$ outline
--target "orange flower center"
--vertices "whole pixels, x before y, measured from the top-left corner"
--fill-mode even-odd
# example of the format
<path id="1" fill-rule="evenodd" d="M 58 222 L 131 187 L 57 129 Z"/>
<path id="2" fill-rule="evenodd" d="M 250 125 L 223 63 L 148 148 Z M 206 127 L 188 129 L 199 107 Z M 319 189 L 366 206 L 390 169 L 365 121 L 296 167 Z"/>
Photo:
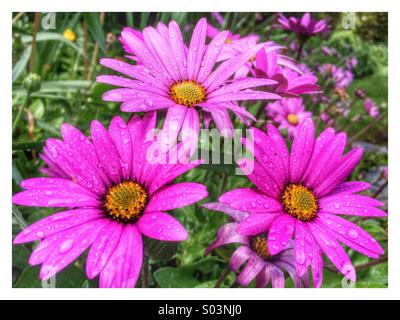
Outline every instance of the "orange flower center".
<path id="1" fill-rule="evenodd" d="M 299 120 L 297 116 L 298 115 L 293 114 L 289 114 L 287 117 L 287 121 L 292 125 L 296 126 L 299 122 Z"/>
<path id="2" fill-rule="evenodd" d="M 250 240 L 250 246 L 253 251 L 260 257 L 265 260 L 267 260 L 270 256 L 268 249 L 267 243 L 267 239 L 265 234 L 261 234 L 254 237 Z"/>
<path id="3" fill-rule="evenodd" d="M 187 107 L 191 107 L 197 104 L 205 101 L 206 95 L 206 91 L 202 85 L 202 84 L 192 80 L 185 80 L 183 81 L 179 81 L 171 85 L 169 90 L 170 92 L 170 97 L 177 103 L 183 105 Z"/>
<path id="4" fill-rule="evenodd" d="M 296 218 L 302 221 L 309 221 L 315 218 L 317 214 L 318 208 L 318 203 L 313 193 L 308 189 L 304 186 L 300 184 L 291 184 L 286 187 L 281 197 L 282 204 L 286 212 Z"/>
<path id="5" fill-rule="evenodd" d="M 125 181 L 109 188 L 105 197 L 104 204 L 106 215 L 115 220 L 126 223 L 131 222 L 136 222 L 143 212 L 148 200 L 148 195 L 144 188 L 136 182 L 130 181 Z"/>

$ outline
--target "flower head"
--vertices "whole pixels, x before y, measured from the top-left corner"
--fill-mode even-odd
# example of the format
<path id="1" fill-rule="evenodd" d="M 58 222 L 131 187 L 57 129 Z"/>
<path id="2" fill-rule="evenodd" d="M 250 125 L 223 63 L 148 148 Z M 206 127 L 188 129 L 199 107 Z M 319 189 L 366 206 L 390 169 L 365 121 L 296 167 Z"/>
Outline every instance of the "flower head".
<path id="1" fill-rule="evenodd" d="M 300 18 L 293 17 L 287 18 L 282 14 L 279 15 L 278 20 L 283 29 L 289 30 L 294 32 L 300 37 L 309 37 L 316 34 L 325 32 L 330 29 L 326 19 L 317 20 L 312 18 L 311 13 L 304 13 L 304 15 Z"/>
<path id="2" fill-rule="evenodd" d="M 266 105 L 266 109 L 268 116 L 274 120 L 278 124 L 280 129 L 288 129 L 289 136 L 293 136 L 297 128 L 304 120 L 312 117 L 312 113 L 308 111 L 305 111 L 305 109 L 302 98 L 284 98 L 278 101 L 270 103 Z"/>
<path id="3" fill-rule="evenodd" d="M 76 39 L 76 35 L 74 31 L 72 29 L 68 28 L 64 30 L 63 34 L 64 38 L 68 40 L 69 41 L 74 42 Z"/>
<path id="4" fill-rule="evenodd" d="M 331 128 L 326 129 L 314 140 L 315 129 L 312 120 L 306 119 L 295 132 L 290 154 L 283 138 L 274 126 L 268 124 L 266 133 L 254 128 L 254 143 L 244 138 L 244 144 L 255 155 L 255 160 L 241 159 L 238 164 L 256 188 L 246 188 L 229 191 L 219 198 L 219 202 L 234 209 L 250 213 L 248 217 L 240 221 L 237 230 L 240 235 L 253 236 L 268 231 L 268 250 L 271 255 L 275 255 L 286 249 L 294 236 L 295 265 L 298 276 L 303 276 L 310 265 L 313 274 L 314 286 L 318 287 L 322 284 L 323 252 L 341 274 L 353 281 L 356 277 L 355 270 L 350 259 L 338 241 L 370 258 L 377 258 L 384 252 L 377 241 L 361 228 L 349 221 L 340 217 L 340 215 L 371 217 L 386 217 L 386 213 L 376 207 L 384 205 L 380 201 L 356 193 L 369 189 L 371 185 L 364 182 L 346 181 L 362 157 L 362 148 L 356 148 L 343 155 L 346 143 L 346 134 L 337 133 Z"/>
<path id="5" fill-rule="evenodd" d="M 296 97 L 301 94 L 311 94 L 318 93 L 320 88 L 318 84 L 316 84 L 318 79 L 313 73 L 303 73 L 297 65 L 289 58 L 278 53 L 276 48 L 261 50 L 257 53 L 255 60 L 256 74 L 259 77 L 264 77 L 275 80 L 278 84 L 270 86 L 268 89 L 282 96 L 289 97 Z M 304 69 L 304 65 L 300 67 Z"/>
<path id="6" fill-rule="evenodd" d="M 233 128 L 228 111 L 228 109 L 241 118 L 249 118 L 255 120 L 253 116 L 243 108 L 237 106 L 236 101 L 266 99 L 280 99 L 278 95 L 271 92 L 252 90 L 254 87 L 271 85 L 277 82 L 268 79 L 246 78 L 231 80 L 232 76 L 253 56 L 261 49 L 263 45 L 258 45 L 222 63 L 216 68 L 217 62 L 229 34 L 227 31 L 220 32 L 206 46 L 207 21 L 202 17 L 195 27 L 188 47 L 184 42 L 179 26 L 175 21 L 171 21 L 168 26 L 159 23 L 156 28 L 147 27 L 141 32 L 126 28 L 122 31 L 120 39 L 125 49 L 137 63 L 134 65 L 114 59 L 104 58 L 99 62 L 105 66 L 129 77 L 129 78 L 111 75 L 102 75 L 97 77 L 97 81 L 121 87 L 107 92 L 103 96 L 104 101 L 111 101 L 122 102 L 121 110 L 125 112 L 145 112 L 162 109 L 168 109 L 164 125 L 164 130 L 170 138 L 177 137 L 181 131 L 183 140 L 192 135 L 194 130 L 198 135 L 199 127 L 199 116 L 196 110 L 201 110 L 213 119 L 218 129 L 227 135 L 232 135 Z M 191 139 L 192 143 L 196 145 L 198 140 Z"/>
<path id="7" fill-rule="evenodd" d="M 377 105 L 374 103 L 372 99 L 368 98 L 365 98 L 363 102 L 364 108 L 371 117 L 376 118 L 380 115 L 379 109 Z"/>
<path id="8" fill-rule="evenodd" d="M 206 254 L 223 245 L 234 243 L 240 244 L 240 247 L 235 250 L 230 260 L 229 265 L 230 269 L 239 274 L 237 281 L 241 286 L 247 286 L 256 278 L 256 287 L 265 287 L 270 281 L 273 288 L 281 288 L 285 286 L 285 277 L 284 272 L 286 271 L 292 279 L 296 287 L 308 286 L 308 272 L 302 277 L 296 276 L 293 244 L 291 242 L 289 246 L 276 255 L 271 255 L 268 248 L 268 233 L 264 232 L 253 236 L 240 235 L 237 231 L 240 222 L 248 216 L 248 213 L 236 210 L 223 203 L 209 203 L 204 205 L 207 209 L 224 212 L 229 215 L 234 221 L 226 224 L 218 230 L 216 239 L 207 249 Z M 239 270 L 244 263 L 246 265 L 240 273 Z"/>
<path id="9" fill-rule="evenodd" d="M 196 183 L 170 183 L 179 175 L 198 165 L 199 161 L 186 164 L 155 165 L 147 161 L 147 150 L 152 141 L 152 130 L 156 125 L 155 112 L 147 114 L 143 119 L 135 116 L 127 124 L 121 117 L 114 117 L 107 131 L 99 121 L 93 121 L 91 127 L 91 139 L 83 135 L 80 131 L 68 124 L 64 124 L 61 129 L 63 140 L 48 139 L 41 156 L 48 166 L 41 170 L 50 177 L 34 178 L 22 181 L 21 187 L 25 190 L 13 196 L 13 203 L 18 205 L 63 208 L 69 210 L 56 213 L 29 226 L 18 235 L 13 242 L 17 244 L 41 240 L 28 261 L 32 265 L 41 264 L 40 279 L 48 279 L 71 263 L 86 250 L 90 248 L 86 263 L 86 275 L 91 279 L 100 274 L 100 287 L 134 287 L 140 272 L 143 254 L 142 235 L 162 241 L 182 241 L 188 237 L 187 231 L 177 220 L 164 212 L 176 208 L 193 204 L 207 196 L 206 186 Z"/>

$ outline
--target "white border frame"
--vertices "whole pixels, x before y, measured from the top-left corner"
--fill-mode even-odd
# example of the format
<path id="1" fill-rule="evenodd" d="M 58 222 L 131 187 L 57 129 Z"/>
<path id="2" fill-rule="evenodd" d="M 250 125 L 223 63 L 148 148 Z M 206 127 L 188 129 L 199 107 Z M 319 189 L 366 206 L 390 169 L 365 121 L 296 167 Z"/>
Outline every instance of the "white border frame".
<path id="1" fill-rule="evenodd" d="M 269 300 L 280 299 L 398 299 L 400 295 L 400 251 L 397 247 L 400 243 L 400 222 L 398 209 L 400 199 L 395 193 L 400 187 L 399 150 L 394 139 L 389 138 L 390 164 L 389 203 L 389 211 L 394 217 L 390 218 L 389 229 L 389 288 L 385 289 L 222 289 L 133 289 L 129 290 L 115 289 L 104 290 L 100 289 L 12 289 L 11 182 L 11 97 L 12 87 L 11 78 L 12 68 L 11 45 L 11 26 L 12 12 L 20 12 L 41 11 L 46 12 L 69 11 L 137 11 L 192 11 L 196 12 L 219 11 L 300 12 L 307 11 L 370 12 L 389 11 L 389 118 L 400 119 L 400 91 L 398 87 L 400 83 L 400 52 L 398 35 L 400 28 L 400 11 L 396 1 L 384 0 L 377 1 L 369 0 L 359 1 L 337 0 L 332 1 L 310 0 L 282 0 L 276 1 L 260 0 L 233 1 L 229 0 L 202 0 L 197 2 L 184 0 L 169 1 L 163 0 L 141 2 L 130 0 L 96 2 L 76 0 L 63 1 L 43 0 L 36 2 L 25 0 L 17 0 L 13 2 L 3 2 L 0 14 L 0 26 L 3 48 L 0 52 L 4 68 L 0 75 L 0 80 L 2 91 L 2 101 L 0 109 L 0 128 L 4 131 L 1 139 L 0 166 L 1 183 L 0 188 L 0 299 L 7 299 L 156 299 L 160 300 L 167 299 L 181 300 L 186 299 L 239 299 L 254 300 L 265 299 Z M 399 137 L 400 126 L 393 121 L 389 121 L 389 137 Z"/>

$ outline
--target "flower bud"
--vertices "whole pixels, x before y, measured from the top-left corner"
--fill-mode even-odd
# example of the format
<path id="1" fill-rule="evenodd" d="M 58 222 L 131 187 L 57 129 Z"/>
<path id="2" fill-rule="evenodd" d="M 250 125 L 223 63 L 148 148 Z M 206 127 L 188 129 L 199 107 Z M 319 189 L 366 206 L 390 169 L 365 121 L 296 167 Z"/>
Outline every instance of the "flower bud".
<path id="1" fill-rule="evenodd" d="M 41 86 L 41 79 L 39 75 L 35 73 L 31 73 L 24 79 L 23 84 L 24 88 L 30 93 L 36 92 L 40 90 Z"/>

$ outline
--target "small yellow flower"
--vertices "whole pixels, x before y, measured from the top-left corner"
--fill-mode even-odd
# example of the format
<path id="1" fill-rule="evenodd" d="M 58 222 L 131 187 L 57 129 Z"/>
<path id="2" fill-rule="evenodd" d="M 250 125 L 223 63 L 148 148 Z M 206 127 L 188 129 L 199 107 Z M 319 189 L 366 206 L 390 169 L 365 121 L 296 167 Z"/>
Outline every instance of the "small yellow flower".
<path id="1" fill-rule="evenodd" d="M 66 39 L 72 42 L 74 42 L 76 39 L 76 35 L 72 29 L 68 28 L 64 30 L 63 35 Z"/>

